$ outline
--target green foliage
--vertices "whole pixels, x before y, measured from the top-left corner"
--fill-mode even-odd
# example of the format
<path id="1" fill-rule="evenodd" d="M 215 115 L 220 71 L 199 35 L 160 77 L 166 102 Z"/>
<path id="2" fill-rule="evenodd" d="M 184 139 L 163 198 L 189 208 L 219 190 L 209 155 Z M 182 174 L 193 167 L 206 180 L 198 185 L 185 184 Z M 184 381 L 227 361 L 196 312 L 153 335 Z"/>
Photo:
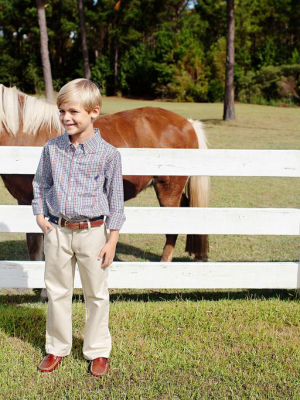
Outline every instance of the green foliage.
<path id="1" fill-rule="evenodd" d="M 96 60 L 94 64 L 91 69 L 91 76 L 92 80 L 98 84 L 101 90 L 101 92 L 104 96 L 106 93 L 106 88 L 107 82 L 110 78 L 112 74 L 112 71 L 111 71 L 109 58 L 104 55 L 100 54 Z"/>
<path id="2" fill-rule="evenodd" d="M 151 97 L 155 96 L 153 81 L 155 81 L 155 72 L 153 62 L 154 52 L 149 51 L 146 45 L 141 43 L 136 46 L 128 49 L 122 58 L 120 66 L 121 72 L 121 79 L 120 86 L 123 93 L 130 96 L 137 96 L 141 97 L 144 96 Z"/>
<path id="3" fill-rule="evenodd" d="M 291 57 L 290 62 L 292 65 L 295 64 L 300 64 L 300 54 L 296 47 L 293 52 Z"/>
<path id="4" fill-rule="evenodd" d="M 223 101 L 224 97 L 224 84 L 218 80 L 210 80 L 208 85 L 207 98 L 209 102 L 219 102 Z"/>
<path id="5" fill-rule="evenodd" d="M 286 65 L 279 67 L 269 66 L 261 68 L 258 72 L 255 73 L 251 71 L 245 75 L 239 78 L 238 87 L 238 100 L 244 102 L 248 102 L 262 104 L 268 104 L 273 105 L 278 103 L 293 104 L 300 104 L 300 64 L 295 65 Z"/>
<path id="6" fill-rule="evenodd" d="M 173 81 L 167 85 L 166 96 L 175 100 L 176 101 L 181 102 L 186 101 L 190 102 L 195 101 L 202 101 L 206 100 L 207 90 L 207 82 L 200 82 L 202 81 L 195 82 L 190 75 L 183 71 L 182 75 L 178 75 L 174 77 Z"/>
<path id="7" fill-rule="evenodd" d="M 84 0 L 87 37 L 92 78 L 101 86 L 102 92 L 108 95 L 120 92 L 124 95 L 151 98 L 156 97 L 178 101 L 214 102 L 223 100 L 224 90 L 226 51 L 226 2 L 222 0 L 122 0 L 119 10 L 115 9 L 116 0 Z M 300 2 L 295 0 L 235 0 L 235 82 L 237 98 L 241 102 L 299 104 L 299 72 L 283 65 L 296 66 L 300 64 Z M 0 0 L 0 82 L 8 86 L 16 85 L 22 90 L 29 93 L 44 91 L 40 52 L 40 43 L 36 4 L 33 0 Z M 65 82 L 83 75 L 83 66 L 77 0 L 48 0 L 46 8 L 46 13 L 49 41 L 49 48 L 54 87 L 57 91 Z"/>
<path id="8" fill-rule="evenodd" d="M 41 93 L 45 90 L 44 81 L 41 75 L 41 72 L 38 67 L 34 62 L 29 62 L 25 69 L 24 74 L 25 75 L 27 80 L 27 84 L 34 88 L 35 93 Z"/>
<path id="9" fill-rule="evenodd" d="M 20 82 L 17 75 L 16 71 L 18 71 L 19 66 L 20 62 L 12 57 L 8 54 L 3 54 L 0 58 L 0 69 L 1 83 L 2 83 L 8 86 L 19 86 Z M 0 41 L 1 43 L 1 38 Z"/>

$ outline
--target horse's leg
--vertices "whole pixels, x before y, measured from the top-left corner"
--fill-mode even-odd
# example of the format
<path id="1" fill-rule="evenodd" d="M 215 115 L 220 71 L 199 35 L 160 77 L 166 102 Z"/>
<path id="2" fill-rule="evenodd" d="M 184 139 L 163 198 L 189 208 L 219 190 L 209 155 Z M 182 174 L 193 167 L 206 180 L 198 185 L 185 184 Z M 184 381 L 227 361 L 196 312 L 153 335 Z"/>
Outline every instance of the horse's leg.
<path id="1" fill-rule="evenodd" d="M 42 233 L 26 233 L 27 245 L 29 255 L 29 259 L 32 261 L 43 261 L 45 260 L 44 253 L 44 238 Z M 39 290 L 35 290 L 35 292 L 40 292 L 40 301 L 45 302 L 48 300 L 47 291 L 44 287 L 41 291 Z"/>
<path id="2" fill-rule="evenodd" d="M 18 201 L 18 205 L 30 205 L 33 197 L 32 190 L 32 176 L 14 176 L 10 179 L 5 176 L 2 176 L 4 182 L 6 186 L 10 192 Z M 43 233 L 26 233 L 27 247 L 30 261 L 44 261 Z M 42 289 L 40 295 L 40 300 L 44 302 L 48 300 L 46 289 Z"/>
<path id="3" fill-rule="evenodd" d="M 29 254 L 29 259 L 32 261 L 44 261 L 44 248 L 43 244 L 44 240 L 43 235 L 42 233 L 26 233 L 27 242 L 27 246 Z M 47 291 L 44 287 L 40 293 L 40 301 L 45 302 L 48 300 Z M 34 290 L 38 292 L 40 291 L 38 290 Z"/>
<path id="4" fill-rule="evenodd" d="M 33 194 L 32 183 L 33 175 L 18 175 L 10 174 L 12 175 L 2 174 L 1 176 L 6 188 L 13 197 L 17 199 L 19 205 L 30 205 L 33 198 Z M 43 235 L 39 233 L 26 233 L 27 245 L 29 256 L 30 261 L 44 261 L 43 244 Z M 46 290 L 44 288 L 41 293 L 41 300 L 45 301 L 47 298 Z"/>
<path id="5" fill-rule="evenodd" d="M 165 177 L 154 177 L 153 183 L 157 196 L 160 206 L 165 207 L 177 207 L 184 206 L 185 200 L 182 194 L 188 177 L 179 177 L 167 176 Z M 178 234 L 166 234 L 166 242 L 164 247 L 162 256 L 161 261 L 171 262 L 173 258 L 174 250 Z"/>
<path id="6" fill-rule="evenodd" d="M 32 261 L 40 261 L 44 260 L 43 241 L 43 234 L 39 233 L 26 233 L 27 245 L 28 250 L 29 254 L 29 259 Z"/>

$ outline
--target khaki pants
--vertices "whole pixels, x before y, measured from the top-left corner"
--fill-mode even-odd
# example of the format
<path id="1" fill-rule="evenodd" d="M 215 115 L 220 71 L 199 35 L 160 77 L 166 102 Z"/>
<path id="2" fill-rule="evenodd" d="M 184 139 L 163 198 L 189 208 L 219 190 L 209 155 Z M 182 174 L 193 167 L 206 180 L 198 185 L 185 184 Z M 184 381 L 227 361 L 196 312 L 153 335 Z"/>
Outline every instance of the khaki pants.
<path id="1" fill-rule="evenodd" d="M 101 261 L 96 258 L 107 240 L 106 224 L 88 229 L 78 230 L 73 230 L 53 224 L 54 229 L 46 232 L 44 245 L 45 253 L 45 281 L 48 297 L 48 302 L 46 332 L 46 352 L 59 356 L 66 356 L 70 354 L 72 345 L 72 298 L 74 282 L 75 266 L 77 261 L 83 289 L 86 308 L 86 325 L 84 334 L 83 355 L 88 361 L 100 357 L 109 357 L 111 346 L 111 338 L 108 326 L 109 318 L 109 295 L 107 285 L 108 268 L 101 268 Z"/>

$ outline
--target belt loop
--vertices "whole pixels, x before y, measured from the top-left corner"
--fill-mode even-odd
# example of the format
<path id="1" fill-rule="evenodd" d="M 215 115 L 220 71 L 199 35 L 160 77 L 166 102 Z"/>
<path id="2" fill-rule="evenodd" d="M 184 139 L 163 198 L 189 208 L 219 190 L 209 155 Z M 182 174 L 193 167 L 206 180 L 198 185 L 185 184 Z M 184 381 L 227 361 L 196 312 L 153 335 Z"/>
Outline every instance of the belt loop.
<path id="1" fill-rule="evenodd" d="M 60 216 L 58 220 L 58 225 L 60 229 L 61 227 L 61 223 L 62 217 Z"/>
<path id="2" fill-rule="evenodd" d="M 91 224 L 89 219 L 87 219 L 88 226 L 88 230 L 92 229 L 91 228 Z"/>

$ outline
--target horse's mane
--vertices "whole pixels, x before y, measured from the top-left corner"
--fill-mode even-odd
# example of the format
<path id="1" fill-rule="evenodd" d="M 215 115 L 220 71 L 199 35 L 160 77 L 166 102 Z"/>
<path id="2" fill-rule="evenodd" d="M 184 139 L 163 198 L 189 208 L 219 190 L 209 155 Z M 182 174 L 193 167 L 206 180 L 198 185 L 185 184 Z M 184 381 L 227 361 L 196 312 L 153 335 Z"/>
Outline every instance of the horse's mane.
<path id="1" fill-rule="evenodd" d="M 4 128 L 10 134 L 16 136 L 21 127 L 22 132 L 33 135 L 36 135 L 37 131 L 43 126 L 50 132 L 55 130 L 58 134 L 63 132 L 62 126 L 59 120 L 59 114 L 56 106 L 47 102 L 27 95 L 19 91 L 16 87 L 10 88 L 6 88 L 4 85 L 0 84 L 0 133 Z"/>

